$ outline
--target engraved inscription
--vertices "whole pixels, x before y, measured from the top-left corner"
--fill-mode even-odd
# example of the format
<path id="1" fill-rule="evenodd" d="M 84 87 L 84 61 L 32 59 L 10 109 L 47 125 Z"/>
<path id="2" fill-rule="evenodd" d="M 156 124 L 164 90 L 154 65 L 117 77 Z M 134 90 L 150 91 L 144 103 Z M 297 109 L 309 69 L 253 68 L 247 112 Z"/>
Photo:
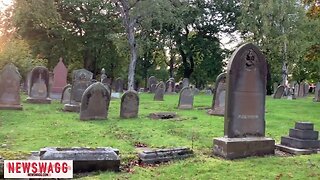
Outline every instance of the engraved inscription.
<path id="1" fill-rule="evenodd" d="M 246 57 L 246 61 L 245 66 L 246 64 L 246 69 L 250 70 L 254 68 L 255 66 L 255 58 L 253 52 L 253 51 L 254 50 L 250 49 Z"/>
<path id="2" fill-rule="evenodd" d="M 241 119 L 259 119 L 259 115 L 238 115 L 238 118 Z"/>

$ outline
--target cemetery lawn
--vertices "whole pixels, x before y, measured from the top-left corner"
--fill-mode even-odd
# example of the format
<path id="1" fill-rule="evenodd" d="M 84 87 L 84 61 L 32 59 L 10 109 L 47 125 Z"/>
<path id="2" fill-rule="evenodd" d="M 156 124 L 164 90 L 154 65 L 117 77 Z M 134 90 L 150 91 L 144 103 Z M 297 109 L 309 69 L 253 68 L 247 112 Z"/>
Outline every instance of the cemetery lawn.
<path id="1" fill-rule="evenodd" d="M 202 95 L 195 96 L 194 110 L 177 110 L 179 95 L 165 95 L 165 102 L 154 102 L 152 94 L 140 94 L 140 100 L 139 117 L 135 119 L 119 119 L 120 99 L 112 100 L 110 104 L 108 120 L 92 121 L 80 121 L 77 113 L 62 112 L 63 105 L 56 101 L 49 105 L 40 105 L 28 104 L 23 100 L 24 111 L 18 111 L 0 110 L 0 155 L 6 159 L 20 159 L 27 156 L 32 151 L 36 151 L 44 147 L 77 147 L 81 146 L 88 147 L 112 147 L 120 149 L 122 168 L 133 160 L 137 160 L 137 150 L 134 144 L 141 143 L 151 148 L 164 148 L 185 146 L 192 148 L 195 152 L 195 157 L 184 160 L 171 162 L 154 167 L 144 167 L 134 166 L 129 169 L 125 167 L 120 173 L 108 172 L 98 172 L 81 175 L 80 179 L 320 179 L 320 154 L 304 156 L 286 156 L 280 155 L 261 157 L 253 157 L 231 161 L 211 156 L 213 137 L 223 137 L 224 117 L 208 116 L 204 107 L 211 107 L 212 96 Z M 295 121 L 309 121 L 315 123 L 315 130 L 320 130 L 320 103 L 313 102 L 311 95 L 307 98 L 294 100 L 292 101 L 284 99 L 277 100 L 267 97 L 266 104 L 266 136 L 274 138 L 278 144 L 281 136 L 288 135 L 289 129 L 294 127 Z M 179 117 L 174 120 L 152 120 L 147 117 L 151 112 L 165 112 L 173 111 L 178 113 Z M 27 98 L 23 95 L 22 99 Z"/>

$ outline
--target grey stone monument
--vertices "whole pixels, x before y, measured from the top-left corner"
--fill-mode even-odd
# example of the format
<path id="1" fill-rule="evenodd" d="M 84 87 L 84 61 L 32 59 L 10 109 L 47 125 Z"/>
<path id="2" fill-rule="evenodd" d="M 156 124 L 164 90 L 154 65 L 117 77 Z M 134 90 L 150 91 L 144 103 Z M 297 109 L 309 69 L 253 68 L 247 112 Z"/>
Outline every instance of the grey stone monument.
<path id="1" fill-rule="evenodd" d="M 110 93 L 103 83 L 97 82 L 88 87 L 83 94 L 81 102 L 80 113 L 80 120 L 88 120 L 105 119 L 107 118 L 110 101 L 111 100 Z"/>
<path id="2" fill-rule="evenodd" d="M 274 99 L 281 99 L 281 97 L 282 97 L 284 93 L 285 87 L 284 85 L 280 85 L 280 87 L 279 85 L 273 96 Z"/>
<path id="3" fill-rule="evenodd" d="M 180 92 L 178 108 L 181 109 L 193 109 L 194 94 L 192 88 L 188 87 L 184 87 Z"/>
<path id="4" fill-rule="evenodd" d="M 234 52 L 229 62 L 227 70 L 227 79 L 225 112 L 224 121 L 224 131 L 225 137 L 217 138 L 214 139 L 214 146 L 213 148 L 214 154 L 227 159 L 233 159 L 261 155 L 274 154 L 275 142 L 273 139 L 265 137 L 265 103 L 266 89 L 267 67 L 267 63 L 263 54 L 257 47 L 250 43 L 243 45 Z"/>
<path id="5" fill-rule="evenodd" d="M 121 78 L 117 78 L 115 82 L 115 92 L 118 93 L 122 93 L 123 91 L 124 82 L 123 81 Z"/>
<path id="6" fill-rule="evenodd" d="M 49 104 L 51 103 L 51 99 L 49 98 L 50 94 L 49 85 L 49 72 L 47 68 L 43 66 L 38 66 L 34 68 L 33 68 L 29 82 L 29 88 L 27 101 L 28 103 L 45 104 Z"/>
<path id="7" fill-rule="evenodd" d="M 71 90 L 72 86 L 69 84 L 65 86 L 62 91 L 62 94 L 60 102 L 62 104 L 67 104 L 72 102 L 70 102 L 71 94 Z"/>
<path id="8" fill-rule="evenodd" d="M 175 83 L 174 79 L 170 78 L 166 83 L 166 93 L 174 93 L 175 91 Z"/>
<path id="9" fill-rule="evenodd" d="M 150 78 L 149 76 L 148 83 L 148 88 L 150 93 L 154 93 L 157 85 L 158 83 L 158 82 L 155 76 L 151 76 Z"/>
<path id="10" fill-rule="evenodd" d="M 20 83 L 21 77 L 19 72 L 18 71 L 17 67 L 11 63 L 6 65 L 5 65 L 1 72 L 0 79 L 0 109 L 15 110 L 21 110 L 23 109 L 21 104 L 20 93 Z"/>
<path id="11" fill-rule="evenodd" d="M 212 115 L 223 116 L 224 116 L 225 110 L 225 103 L 226 85 L 226 73 L 222 73 L 217 77 L 215 86 L 216 85 L 215 89 L 216 89 L 214 96 L 214 98 L 212 104 L 212 108 L 208 110 L 208 114 Z"/>
<path id="12" fill-rule="evenodd" d="M 129 90 L 122 95 L 121 99 L 120 116 L 122 118 L 135 118 L 138 116 L 139 106 L 139 97 L 136 91 L 133 91 Z"/>
<path id="13" fill-rule="evenodd" d="M 64 111 L 77 112 L 81 111 L 80 110 L 80 107 L 82 96 L 85 90 L 92 84 L 91 79 L 92 81 L 93 74 L 89 71 L 85 69 L 81 69 L 77 70 L 74 70 L 73 72 L 72 85 L 71 92 L 70 103 L 64 105 Z"/>
<path id="14" fill-rule="evenodd" d="M 182 87 L 188 87 L 190 85 L 189 80 L 188 78 L 183 78 L 182 83 Z"/>
<path id="15" fill-rule="evenodd" d="M 164 99 L 165 89 L 165 85 L 162 81 L 158 83 L 155 90 L 154 101 L 163 101 Z"/>

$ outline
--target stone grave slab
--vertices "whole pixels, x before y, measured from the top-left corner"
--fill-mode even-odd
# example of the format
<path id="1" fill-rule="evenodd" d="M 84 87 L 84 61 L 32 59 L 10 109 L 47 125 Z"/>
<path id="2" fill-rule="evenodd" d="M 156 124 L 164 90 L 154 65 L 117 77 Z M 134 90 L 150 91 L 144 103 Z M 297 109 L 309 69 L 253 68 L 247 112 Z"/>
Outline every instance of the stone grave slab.
<path id="1" fill-rule="evenodd" d="M 142 164 L 157 164 L 167 162 L 174 160 L 179 160 L 191 157 L 194 155 L 192 150 L 190 148 L 182 147 L 178 147 L 180 148 L 162 149 L 154 150 L 150 150 L 144 151 L 138 154 L 139 158 L 139 163 Z"/>

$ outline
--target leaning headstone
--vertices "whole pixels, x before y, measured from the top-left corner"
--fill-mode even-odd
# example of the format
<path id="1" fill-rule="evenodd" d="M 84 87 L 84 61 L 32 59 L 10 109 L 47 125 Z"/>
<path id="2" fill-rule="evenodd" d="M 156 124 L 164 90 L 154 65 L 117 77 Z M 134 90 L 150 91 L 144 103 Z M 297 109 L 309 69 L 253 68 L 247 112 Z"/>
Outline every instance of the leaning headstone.
<path id="1" fill-rule="evenodd" d="M 64 105 L 64 111 L 74 112 L 78 112 L 80 111 L 80 107 L 82 96 L 85 90 L 90 86 L 92 82 L 91 82 L 93 75 L 91 72 L 85 69 L 81 69 L 77 70 L 74 70 L 73 73 L 73 77 L 72 82 L 73 80 L 71 91 L 70 103 Z"/>
<path id="2" fill-rule="evenodd" d="M 149 76 L 148 83 L 148 88 L 151 93 L 154 93 L 155 91 L 156 86 L 158 83 L 158 82 L 155 76 L 151 76 L 150 78 Z"/>
<path id="3" fill-rule="evenodd" d="M 316 102 L 320 102 L 320 96 L 319 92 L 320 88 L 320 82 L 318 82 L 315 89 L 315 94 L 314 101 Z"/>
<path id="4" fill-rule="evenodd" d="M 183 83 L 183 87 L 188 87 L 190 85 L 189 80 L 188 78 L 183 78 L 182 85 Z"/>
<path id="5" fill-rule="evenodd" d="M 115 82 L 115 92 L 120 93 L 124 92 L 123 91 L 123 87 L 124 83 L 122 79 L 121 78 L 117 78 Z"/>
<path id="6" fill-rule="evenodd" d="M 1 72 L 0 79 L 0 109 L 3 109 L 22 110 L 22 107 L 20 97 L 20 83 L 21 77 L 18 71 L 17 67 L 16 67 L 11 63 L 6 65 L 5 65 Z"/>
<path id="7" fill-rule="evenodd" d="M 119 151 L 120 150 L 108 147 L 90 148 L 77 147 L 67 148 L 48 147 L 41 149 L 39 155 L 41 160 L 73 160 L 73 171 L 77 173 L 81 172 L 102 171 L 114 171 L 118 172 L 120 165 Z"/>
<path id="8" fill-rule="evenodd" d="M 274 95 L 273 96 L 274 99 L 281 99 L 282 95 L 283 96 L 285 88 L 285 86 L 281 85 L 279 86 L 278 87 L 276 90 Z"/>
<path id="9" fill-rule="evenodd" d="M 161 80 L 161 82 L 157 84 L 155 91 L 154 100 L 157 101 L 163 101 L 164 99 L 165 89 L 165 85 Z"/>
<path id="10" fill-rule="evenodd" d="M 60 57 L 59 62 L 55 67 L 53 71 L 54 76 L 53 81 L 53 85 L 50 92 L 55 93 L 61 94 L 63 90 L 63 89 L 67 84 L 67 77 L 68 71 L 61 58 Z"/>
<path id="11" fill-rule="evenodd" d="M 225 104 L 226 86 L 226 73 L 223 73 L 219 75 L 216 80 L 216 85 L 215 89 L 216 89 L 214 96 L 213 103 L 212 101 L 212 106 L 210 110 L 208 110 L 208 114 L 212 115 L 223 116 L 224 116 L 225 110 Z"/>
<path id="12" fill-rule="evenodd" d="M 128 91 L 124 93 L 121 98 L 120 116 L 122 118 L 135 118 L 138 116 L 139 106 L 139 97 L 137 93 L 138 92 L 132 91 Z"/>
<path id="13" fill-rule="evenodd" d="M 29 82 L 29 92 L 27 100 L 27 102 L 32 103 L 46 104 L 50 104 L 51 103 L 51 99 L 49 97 L 50 93 L 49 86 L 49 72 L 47 68 L 42 66 L 36 66 L 38 67 L 33 68 Z"/>
<path id="14" fill-rule="evenodd" d="M 285 136 L 281 137 L 281 144 L 277 145 L 277 148 L 283 151 L 293 154 L 301 155 L 302 154 L 310 154 L 317 153 L 318 150 L 320 150 L 320 146 L 319 133 L 318 131 L 314 131 L 314 124 L 309 122 L 296 122 L 295 127 L 294 129 L 290 129 L 289 134 L 289 136 Z"/>
<path id="15" fill-rule="evenodd" d="M 80 120 L 88 120 L 101 119 L 105 119 L 107 118 L 110 101 L 111 98 L 107 88 L 101 83 L 100 82 L 96 82 L 88 87 L 83 94 L 81 103 L 80 112 Z"/>
<path id="16" fill-rule="evenodd" d="M 226 83 L 227 81 L 226 94 L 225 114 L 224 119 L 224 131 L 225 137 L 217 138 L 214 139 L 214 154 L 227 159 L 233 159 L 259 155 L 274 154 L 275 142 L 273 139 L 265 137 L 265 103 L 267 74 L 267 63 L 263 54 L 257 47 L 250 43 L 243 45 L 234 52 L 230 60 L 228 65 Z"/>
<path id="17" fill-rule="evenodd" d="M 73 87 L 69 84 L 67 85 L 63 88 L 61 99 L 60 102 L 62 104 L 66 104 L 70 103 L 71 93 L 71 88 Z"/>
<path id="18" fill-rule="evenodd" d="M 181 109 L 193 109 L 193 106 L 194 96 L 192 88 L 188 87 L 184 87 L 180 92 L 178 108 Z"/>

